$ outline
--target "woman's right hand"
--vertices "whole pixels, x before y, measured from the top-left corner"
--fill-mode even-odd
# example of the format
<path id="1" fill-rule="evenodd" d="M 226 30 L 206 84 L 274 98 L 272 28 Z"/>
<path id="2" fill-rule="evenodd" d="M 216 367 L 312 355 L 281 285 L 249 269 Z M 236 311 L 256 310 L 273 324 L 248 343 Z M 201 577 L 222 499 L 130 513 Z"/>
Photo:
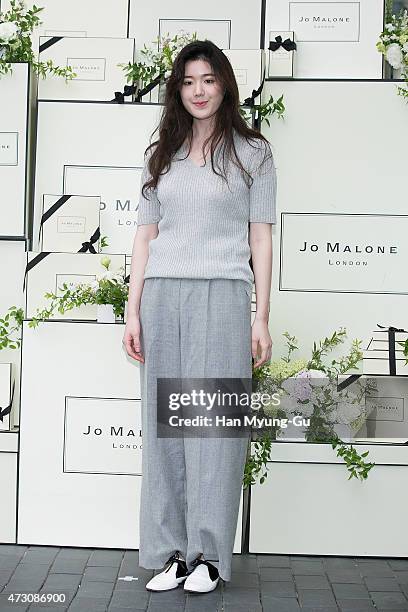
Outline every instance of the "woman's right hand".
<path id="1" fill-rule="evenodd" d="M 122 342 L 125 348 L 128 355 L 139 362 L 144 363 L 144 357 L 142 353 L 141 345 L 140 340 L 140 333 L 141 329 L 139 317 L 133 317 L 130 319 L 128 319 L 125 328 L 125 330 Z"/>

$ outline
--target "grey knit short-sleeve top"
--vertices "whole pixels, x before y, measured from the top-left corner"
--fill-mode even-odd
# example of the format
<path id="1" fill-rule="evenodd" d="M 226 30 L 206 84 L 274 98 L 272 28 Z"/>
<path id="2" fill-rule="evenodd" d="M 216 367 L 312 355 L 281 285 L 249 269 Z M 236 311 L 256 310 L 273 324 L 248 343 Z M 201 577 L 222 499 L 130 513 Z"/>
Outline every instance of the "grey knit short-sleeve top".
<path id="1" fill-rule="evenodd" d="M 256 139 L 249 144 L 244 138 L 234 133 L 234 140 L 237 152 L 242 164 L 251 174 L 254 183 L 249 187 L 246 183 L 240 169 L 230 161 L 227 166 L 228 184 L 213 172 L 209 156 L 203 166 L 196 165 L 187 155 L 188 149 L 184 144 L 173 158 L 169 171 L 161 176 L 155 190 L 147 190 L 148 200 L 140 193 L 137 225 L 158 223 L 158 236 L 149 242 L 148 259 L 143 277 L 207 278 L 243 279 L 252 287 L 254 277 L 249 262 L 251 255 L 248 238 L 248 222 L 276 224 L 276 195 L 277 183 L 275 165 L 269 143 Z M 140 189 L 150 176 L 148 169 L 148 156 L 145 157 Z"/>

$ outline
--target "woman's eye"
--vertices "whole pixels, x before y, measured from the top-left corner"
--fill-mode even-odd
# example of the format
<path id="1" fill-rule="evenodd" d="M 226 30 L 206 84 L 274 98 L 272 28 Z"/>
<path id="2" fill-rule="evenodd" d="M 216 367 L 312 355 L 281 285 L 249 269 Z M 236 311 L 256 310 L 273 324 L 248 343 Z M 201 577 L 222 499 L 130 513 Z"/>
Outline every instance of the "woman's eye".
<path id="1" fill-rule="evenodd" d="M 216 82 L 215 81 L 214 79 L 207 79 L 206 82 L 211 84 L 212 83 Z"/>
<path id="2" fill-rule="evenodd" d="M 183 85 L 184 84 L 185 85 L 189 85 L 192 83 L 189 81 L 184 81 Z"/>

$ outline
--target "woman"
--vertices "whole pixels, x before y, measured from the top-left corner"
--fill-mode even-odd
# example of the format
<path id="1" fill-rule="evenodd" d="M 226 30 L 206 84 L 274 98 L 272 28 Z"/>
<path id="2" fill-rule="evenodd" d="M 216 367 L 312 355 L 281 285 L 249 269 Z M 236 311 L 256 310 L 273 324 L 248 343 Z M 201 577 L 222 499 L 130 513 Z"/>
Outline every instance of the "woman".
<path id="1" fill-rule="evenodd" d="M 182 583 L 187 592 L 207 592 L 215 589 L 220 579 L 230 581 L 232 555 L 248 441 L 248 437 L 179 437 L 165 438 L 157 436 L 157 378 L 252 378 L 252 356 L 256 368 L 270 359 L 272 343 L 268 328 L 272 257 L 271 224 L 275 223 L 276 172 L 269 144 L 263 136 L 249 128 L 239 112 L 239 94 L 232 66 L 220 49 L 209 41 L 195 41 L 184 47 L 178 55 L 167 83 L 164 108 L 159 127 L 159 139 L 148 147 L 142 178 L 137 231 L 133 249 L 128 302 L 128 317 L 123 341 L 129 355 L 140 362 L 143 442 L 139 564 L 148 569 L 164 568 L 145 585 L 148 590 L 161 591 L 175 588 Z M 257 297 L 256 315 L 251 328 L 251 296 L 254 277 Z M 254 275 L 249 263 L 251 255 Z"/>

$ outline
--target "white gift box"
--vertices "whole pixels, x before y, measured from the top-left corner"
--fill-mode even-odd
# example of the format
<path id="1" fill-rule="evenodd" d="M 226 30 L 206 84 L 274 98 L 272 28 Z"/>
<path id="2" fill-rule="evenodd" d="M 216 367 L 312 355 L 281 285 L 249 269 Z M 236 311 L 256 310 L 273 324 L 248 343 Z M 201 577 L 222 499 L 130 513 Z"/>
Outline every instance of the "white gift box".
<path id="1" fill-rule="evenodd" d="M 149 143 L 151 135 L 159 123 L 162 106 L 146 104 L 129 104 L 62 102 L 39 102 L 38 118 L 34 216 L 34 240 L 38 237 L 43 193 L 58 193 L 92 195 L 101 195 L 100 228 L 102 236 L 107 236 L 108 246 L 100 250 L 107 253 L 131 254 L 136 230 L 140 180 L 144 162 L 144 152 Z M 34 250 L 41 250 L 34 242 Z"/>
<path id="2" fill-rule="evenodd" d="M 364 484 L 354 478 L 348 480 L 348 472 L 343 457 L 339 457 L 329 444 L 272 444 L 271 460 L 267 462 L 268 475 L 264 483 L 251 486 L 249 553 L 264 553 L 283 555 L 323 555 L 405 557 L 408 544 L 408 535 L 399 520 L 388 520 L 386 529 L 377 529 L 385 517 L 393 514 L 395 508 L 406 508 L 408 497 L 405 484 L 407 475 L 406 447 L 366 442 L 356 447 L 360 454 L 369 451 L 366 461 L 376 463 Z M 301 528 L 299 522 L 299 508 L 302 508 L 302 524 L 307 524 L 307 528 Z M 364 515 L 364 526 L 355 518 Z M 274 529 L 273 525 L 279 525 L 279 529 Z M 310 483 L 320 483 L 316 487 Z"/>
<path id="3" fill-rule="evenodd" d="M 376 48 L 379 32 L 383 30 L 384 8 L 384 0 L 362 0 L 354 2 L 339 2 L 335 0 L 327 0 L 323 2 L 311 2 L 307 0 L 266 0 L 265 31 L 295 31 L 297 49 L 296 76 L 303 78 L 357 78 L 378 79 L 382 78 L 382 57 Z"/>
<path id="4" fill-rule="evenodd" d="M 0 431 L 6 431 L 10 430 L 10 422 L 11 424 L 10 416 L 14 393 L 13 395 L 12 364 L 10 363 L 0 363 Z"/>
<path id="5" fill-rule="evenodd" d="M 24 309 L 23 281 L 26 264 L 26 242 L 24 239 L 20 240 L 0 240 L 0 276 L 1 280 L 0 303 L 0 317 L 4 318 L 11 306 Z M 20 349 L 4 348 L 0 352 L 0 358 L 2 362 L 12 363 L 14 381 L 20 381 L 20 369 L 21 353 Z M 17 383 L 14 389 L 14 398 L 10 420 L 10 429 L 18 425 L 19 413 L 20 387 Z M 11 339 L 18 340 L 21 336 L 21 330 L 17 330 L 17 332 L 12 334 Z"/>
<path id="6" fill-rule="evenodd" d="M 79 252 L 85 242 L 91 242 L 95 251 L 99 253 L 99 239 L 91 239 L 96 233 L 100 225 L 100 196 L 58 195 L 44 194 L 40 231 L 41 243 L 41 251 L 56 252 L 70 252 L 75 253 Z"/>
<path id="7" fill-rule="evenodd" d="M 130 20 L 129 35 L 135 38 L 139 49 L 143 48 L 143 44 L 150 46 L 156 38 L 168 34 L 172 37 L 182 31 L 190 33 L 196 32 L 199 40 L 209 39 L 222 49 L 229 48 L 234 49 L 258 49 L 261 29 L 261 4 L 260 0 L 253 1 L 248 11 L 248 5 L 227 0 L 221 3 L 216 0 L 209 0 L 205 3 L 192 3 L 187 0 L 175 0 L 164 8 L 163 2 L 159 0 L 152 0 L 146 5 L 130 0 Z"/>
<path id="8" fill-rule="evenodd" d="M 281 333 L 282 329 L 292 329 L 294 321 L 299 321 L 296 334 L 305 348 L 343 326 L 348 330 L 344 351 L 354 337 L 363 339 L 362 348 L 366 348 L 377 323 L 384 325 L 392 324 L 407 329 L 407 301 L 408 219 L 405 201 L 405 184 L 407 169 L 405 148 L 408 136 L 407 108 L 395 94 L 395 83 L 383 81 L 266 80 L 263 92 L 264 100 L 271 95 L 276 99 L 283 94 L 286 108 L 290 109 L 290 121 L 271 121 L 271 125 L 262 124 L 262 133 L 272 144 L 278 176 L 278 221 L 273 250 L 271 329 L 274 357 L 287 354 L 286 340 Z M 378 150 L 389 150 L 392 139 L 392 154 L 378 156 Z M 384 209 L 384 202 L 393 202 L 392 212 Z M 319 313 L 310 325 L 311 313 Z"/>
<path id="9" fill-rule="evenodd" d="M 253 91 L 258 90 L 262 82 L 264 71 L 264 54 L 263 50 L 229 49 L 223 49 L 223 53 L 228 57 L 233 69 L 239 90 L 240 102 L 243 103 L 245 99 L 251 97 Z M 255 99 L 255 103 L 260 103 L 260 97 Z"/>
<path id="10" fill-rule="evenodd" d="M 39 36 L 85 36 L 127 37 L 128 32 L 128 0 L 88 0 L 84 3 L 80 0 L 72 0 L 68 3 L 63 3 L 59 0 L 43 0 L 38 4 L 44 9 L 39 14 L 42 23 L 36 30 Z M 10 0 L 2 0 L 1 5 L 2 11 L 8 10 L 10 6 Z"/>
<path id="11" fill-rule="evenodd" d="M 28 170 L 27 165 L 27 148 L 29 113 L 29 102 L 31 86 L 31 77 L 28 64 L 13 64 L 13 73 L 3 76 L 0 81 L 0 236 L 25 236 L 26 217 L 27 183 Z"/>
<path id="12" fill-rule="evenodd" d="M 50 302 L 44 295 L 47 291 L 60 295 L 64 284 L 91 283 L 106 272 L 106 268 L 101 264 L 102 254 L 81 253 L 77 254 L 67 253 L 49 253 L 27 252 L 27 268 L 25 281 L 26 299 L 26 317 L 31 318 L 36 316 L 37 309 L 49 308 Z M 56 312 L 51 319 L 66 320 L 96 320 L 96 305 L 82 305 L 63 314 Z M 119 272 L 123 273 L 125 265 L 125 258 L 121 255 L 110 255 L 111 262 L 108 270 L 114 273 Z"/>
<path id="13" fill-rule="evenodd" d="M 276 78 L 287 77 L 295 77 L 295 65 L 297 50 L 292 48 L 288 50 L 281 44 L 276 50 L 268 49 L 268 77 Z M 288 40 L 296 44 L 295 32 L 291 31 L 269 31 L 269 45 L 274 43 L 284 43 Z"/>
<path id="14" fill-rule="evenodd" d="M 380 376 L 376 378 L 376 391 L 371 394 L 366 400 L 371 409 L 369 416 L 361 431 L 361 436 L 376 439 L 386 439 L 390 442 L 397 442 L 403 439 L 408 440 L 408 415 L 406 409 L 408 398 L 408 378 L 399 376 L 397 367 L 397 376 Z M 388 361 L 384 361 L 388 366 Z M 404 372 L 406 376 L 408 372 Z"/>
<path id="15" fill-rule="evenodd" d="M 137 362 L 128 358 L 122 344 L 124 326 L 120 324 L 101 324 L 86 322 L 48 321 L 32 330 L 26 320 L 23 325 L 22 391 L 20 439 L 19 515 L 19 540 L 39 544 L 77 546 L 137 548 L 139 541 L 137 525 L 139 507 L 141 479 L 140 385 Z M 48 482 L 40 496 L 40 482 Z"/>
<path id="16" fill-rule="evenodd" d="M 140 184 L 142 168 L 134 166 L 130 167 L 75 165 L 68 164 L 64 166 L 63 181 L 63 193 L 83 193 L 92 194 L 98 190 L 101 194 L 101 208 L 100 219 L 101 235 L 107 235 L 108 246 L 103 252 L 126 253 L 131 252 L 137 225 L 137 216 L 131 208 L 131 197 L 136 195 L 138 186 Z M 109 210 L 106 206 L 110 203 Z"/>
<path id="17" fill-rule="evenodd" d="M 57 77 L 50 76 L 45 79 L 40 79 L 38 89 L 38 97 L 42 99 L 63 100 L 101 100 L 108 101 L 114 98 L 115 91 L 122 91 L 126 81 L 124 70 L 117 64 L 127 64 L 134 61 L 134 40 L 125 38 L 40 37 L 39 59 L 44 62 L 51 60 L 60 67 L 71 66 L 77 76 L 70 81 Z"/>

